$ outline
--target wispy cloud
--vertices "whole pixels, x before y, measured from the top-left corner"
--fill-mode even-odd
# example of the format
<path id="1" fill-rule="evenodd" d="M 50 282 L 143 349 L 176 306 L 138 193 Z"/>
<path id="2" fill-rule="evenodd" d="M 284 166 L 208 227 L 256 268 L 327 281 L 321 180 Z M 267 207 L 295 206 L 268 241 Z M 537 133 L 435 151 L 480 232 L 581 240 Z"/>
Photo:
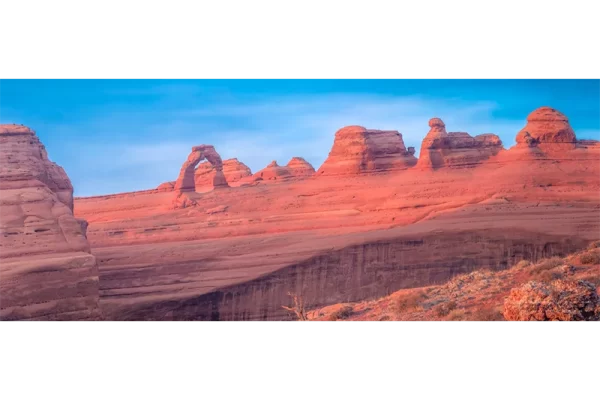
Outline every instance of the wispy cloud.
<path id="1" fill-rule="evenodd" d="M 406 145 L 415 147 L 418 152 L 423 138 L 429 129 L 428 120 L 433 117 L 440 117 L 445 121 L 448 131 L 465 131 L 472 134 L 491 133 L 499 134 L 508 148 L 517 132 L 525 122 L 493 118 L 498 106 L 492 102 L 467 102 L 456 99 L 441 100 L 417 97 L 329 94 L 306 96 L 289 96 L 226 102 L 198 103 L 184 107 L 167 108 L 146 114 L 142 112 L 130 114 L 121 112 L 99 115 L 77 128 L 85 132 L 94 132 L 87 141 L 65 143 L 69 150 L 55 161 L 64 164 L 73 181 L 78 195 L 89 195 L 152 188 L 165 181 L 176 179 L 180 167 L 194 144 L 213 144 L 224 159 L 235 157 L 247 164 L 253 171 L 259 170 L 275 159 L 282 165 L 295 156 L 302 156 L 318 168 L 327 156 L 332 146 L 335 132 L 345 125 L 362 125 L 368 128 L 396 130 L 402 133 Z M 54 134 L 73 127 L 64 126 L 55 129 Z"/>

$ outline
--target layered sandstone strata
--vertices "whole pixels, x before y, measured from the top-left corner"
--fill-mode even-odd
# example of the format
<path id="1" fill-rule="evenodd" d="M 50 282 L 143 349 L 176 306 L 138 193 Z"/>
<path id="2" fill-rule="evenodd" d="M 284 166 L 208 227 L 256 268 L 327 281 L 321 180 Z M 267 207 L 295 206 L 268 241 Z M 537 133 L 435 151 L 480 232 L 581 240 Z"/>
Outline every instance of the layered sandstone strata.
<path id="1" fill-rule="evenodd" d="M 418 166 L 423 169 L 436 169 L 444 167 L 472 167 L 482 163 L 489 158 L 496 155 L 503 150 L 502 142 L 498 136 L 493 134 L 484 134 L 473 137 L 465 132 L 446 132 L 446 128 L 444 122 L 438 118 L 432 118 L 429 122 L 430 130 L 424 139 L 422 143 Z"/>
<path id="2" fill-rule="evenodd" d="M 328 157 L 318 171 L 318 175 L 348 175 L 389 170 L 404 169 L 414 166 L 418 161 L 414 156 L 414 149 L 410 150 L 405 147 L 401 134 L 396 131 L 387 131 L 367 129 L 361 126 L 347 126 L 336 132 L 333 146 Z"/>
<path id="3" fill-rule="evenodd" d="M 33 131 L 26 127 L 17 125 L 0 125 L 0 319 L 10 320 L 21 319 L 98 319 L 100 315 L 98 305 L 98 272 L 95 257 L 91 255 L 86 235 L 87 221 L 73 217 L 73 190 L 70 180 L 62 168 L 49 160 L 45 148 Z"/>
<path id="4" fill-rule="evenodd" d="M 286 166 L 287 168 L 294 177 L 307 177 L 311 176 L 315 174 L 315 170 L 311 164 L 301 157 L 293 157 Z"/>
<path id="5" fill-rule="evenodd" d="M 576 141 L 575 133 L 571 126 L 567 117 L 559 111 L 549 107 L 540 107 L 528 115 L 526 126 L 516 135 L 516 141 L 518 145 L 525 145 L 531 147 L 539 146 L 544 147 L 555 145 L 560 145 L 564 148 L 574 148 Z"/>

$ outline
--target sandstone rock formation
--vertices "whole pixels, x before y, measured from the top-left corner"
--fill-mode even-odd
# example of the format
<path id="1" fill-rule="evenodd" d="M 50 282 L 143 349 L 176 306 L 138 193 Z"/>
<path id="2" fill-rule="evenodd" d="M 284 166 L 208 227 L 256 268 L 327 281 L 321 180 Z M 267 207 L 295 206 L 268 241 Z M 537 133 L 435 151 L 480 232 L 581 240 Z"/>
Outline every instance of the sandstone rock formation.
<path id="1" fill-rule="evenodd" d="M 540 145 L 543 147 L 549 145 L 557 144 L 573 148 L 576 141 L 575 133 L 571 127 L 567 117 L 559 111 L 549 107 L 542 107 L 533 111 L 527 118 L 527 125 L 516 135 L 516 141 L 518 145 L 526 145 L 530 147 L 534 147 Z"/>
<path id="2" fill-rule="evenodd" d="M 575 281 L 559 279 L 547 284 L 534 281 L 529 282 L 518 288 L 512 290 L 504 305 L 504 316 L 506 320 L 519 321 L 581 321 L 585 320 L 594 321 L 600 320 L 600 300 L 596 288 L 592 283 L 581 280 Z"/>
<path id="3" fill-rule="evenodd" d="M 275 160 L 274 160 L 263 169 L 254 174 L 253 177 L 257 179 L 259 178 L 263 180 L 281 180 L 289 178 L 293 176 L 290 170 L 286 167 L 279 166 Z"/>
<path id="4" fill-rule="evenodd" d="M 75 199 L 77 215 L 89 220 L 88 237 L 101 264 L 101 303 L 106 316 L 112 319 L 287 319 L 287 313 L 281 306 L 289 304 L 288 292 L 301 293 L 310 307 L 379 297 L 395 290 L 442 284 L 457 275 L 483 268 L 503 270 L 523 259 L 532 261 L 576 251 L 599 239 L 600 150 L 595 145 L 586 143 L 557 164 L 555 156 L 518 164 L 498 162 L 500 154 L 511 153 L 513 149 L 504 151 L 466 171 L 460 168 L 351 175 L 338 175 L 298 180 L 293 177 L 269 181 L 251 177 L 255 182 L 238 190 L 216 190 L 205 193 L 186 192 L 184 200 L 199 203 L 193 210 L 165 209 L 164 202 L 174 194 L 154 191 L 134 194 Z M 461 143 L 471 143 L 469 136 L 445 133 Z M 496 139 L 492 136 L 474 137 L 492 146 Z"/>
<path id="5" fill-rule="evenodd" d="M 95 257 L 91 255 L 86 235 L 87 221 L 73 217 L 73 187 L 63 168 L 49 160 L 45 148 L 34 132 L 24 126 L 0 124 L 0 319 L 8 320 L 21 319 L 99 319 L 98 271 Z"/>
<path id="6" fill-rule="evenodd" d="M 171 181 L 169 182 L 165 182 L 161 184 L 157 187 L 157 191 L 162 192 L 169 192 L 174 190 L 175 186 L 175 181 Z"/>
<path id="7" fill-rule="evenodd" d="M 223 173 L 223 162 L 213 146 L 209 145 L 192 146 L 192 151 L 182 166 L 180 172 L 179 176 L 175 184 L 174 190 L 180 193 L 183 192 L 195 192 L 195 168 L 201 161 L 205 159 L 214 167 L 215 171 L 213 179 L 213 187 L 224 187 L 228 186 L 227 181 Z"/>
<path id="8" fill-rule="evenodd" d="M 306 177 L 311 176 L 315 174 L 315 170 L 311 164 L 301 157 L 293 157 L 286 166 L 289 171 L 293 176 L 298 177 Z"/>
<path id="9" fill-rule="evenodd" d="M 226 179 L 227 183 L 231 184 L 232 183 L 237 182 L 244 178 L 252 175 L 250 168 L 236 158 L 223 161 L 223 173 Z M 204 162 L 199 164 L 195 172 L 195 182 L 196 190 L 203 187 L 212 186 L 214 181 L 214 178 L 216 174 L 216 170 L 214 166 L 208 162 Z"/>
<path id="10" fill-rule="evenodd" d="M 361 126 L 347 126 L 336 132 L 333 146 L 327 158 L 316 174 L 323 175 L 347 175 L 388 170 L 405 169 L 413 166 L 418 162 L 414 155 L 414 150 L 410 151 L 406 149 L 401 134 L 397 131 L 386 131 L 367 129 Z"/>
<path id="11" fill-rule="evenodd" d="M 478 165 L 484 160 L 499 153 L 503 149 L 501 140 L 497 135 L 491 134 L 484 134 L 473 137 L 465 132 L 453 132 L 447 133 L 444 122 L 438 118 L 432 118 L 429 122 L 430 130 L 424 139 L 422 143 L 418 166 L 423 169 L 437 169 L 443 167 L 472 167 Z"/>

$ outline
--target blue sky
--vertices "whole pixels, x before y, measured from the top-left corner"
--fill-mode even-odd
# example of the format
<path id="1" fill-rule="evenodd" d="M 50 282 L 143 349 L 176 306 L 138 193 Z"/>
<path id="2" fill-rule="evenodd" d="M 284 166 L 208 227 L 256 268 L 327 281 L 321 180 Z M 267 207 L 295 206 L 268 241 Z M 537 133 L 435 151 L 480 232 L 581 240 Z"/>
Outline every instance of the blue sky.
<path id="1" fill-rule="evenodd" d="M 303 156 L 317 168 L 325 160 L 332 145 L 335 131 L 345 125 L 362 125 L 369 128 L 398 130 L 402 133 L 406 146 L 415 146 L 418 154 L 421 141 L 429 129 L 427 123 L 431 117 L 444 119 L 448 131 L 465 131 L 471 134 L 494 133 L 499 135 L 507 148 L 513 145 L 516 133 L 524 126 L 526 117 L 535 108 L 546 105 L 556 108 L 568 116 L 578 138 L 600 139 L 600 80 L 1 80 L 0 85 L 0 123 L 20 123 L 34 129 L 47 148 L 51 159 L 64 167 L 72 181 L 78 196 L 105 194 L 154 188 L 162 182 L 176 179 L 181 165 L 193 145 L 213 144 L 224 159 L 236 157 L 245 163 L 255 172 L 274 160 L 284 165 L 293 156 Z"/>

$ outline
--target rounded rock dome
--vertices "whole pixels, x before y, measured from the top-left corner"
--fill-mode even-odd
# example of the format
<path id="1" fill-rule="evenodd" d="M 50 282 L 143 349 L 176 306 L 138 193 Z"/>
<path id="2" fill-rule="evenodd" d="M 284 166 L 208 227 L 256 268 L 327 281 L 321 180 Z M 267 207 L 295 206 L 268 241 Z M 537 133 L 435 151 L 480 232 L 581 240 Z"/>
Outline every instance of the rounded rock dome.
<path id="1" fill-rule="evenodd" d="M 436 127 L 440 127 L 444 128 L 445 126 L 444 122 L 439 118 L 433 118 L 429 120 L 429 125 L 431 128 Z"/>
<path id="2" fill-rule="evenodd" d="M 559 111 L 553 108 L 546 106 L 537 109 L 530 113 L 527 118 L 527 121 L 568 121 L 567 117 Z"/>

